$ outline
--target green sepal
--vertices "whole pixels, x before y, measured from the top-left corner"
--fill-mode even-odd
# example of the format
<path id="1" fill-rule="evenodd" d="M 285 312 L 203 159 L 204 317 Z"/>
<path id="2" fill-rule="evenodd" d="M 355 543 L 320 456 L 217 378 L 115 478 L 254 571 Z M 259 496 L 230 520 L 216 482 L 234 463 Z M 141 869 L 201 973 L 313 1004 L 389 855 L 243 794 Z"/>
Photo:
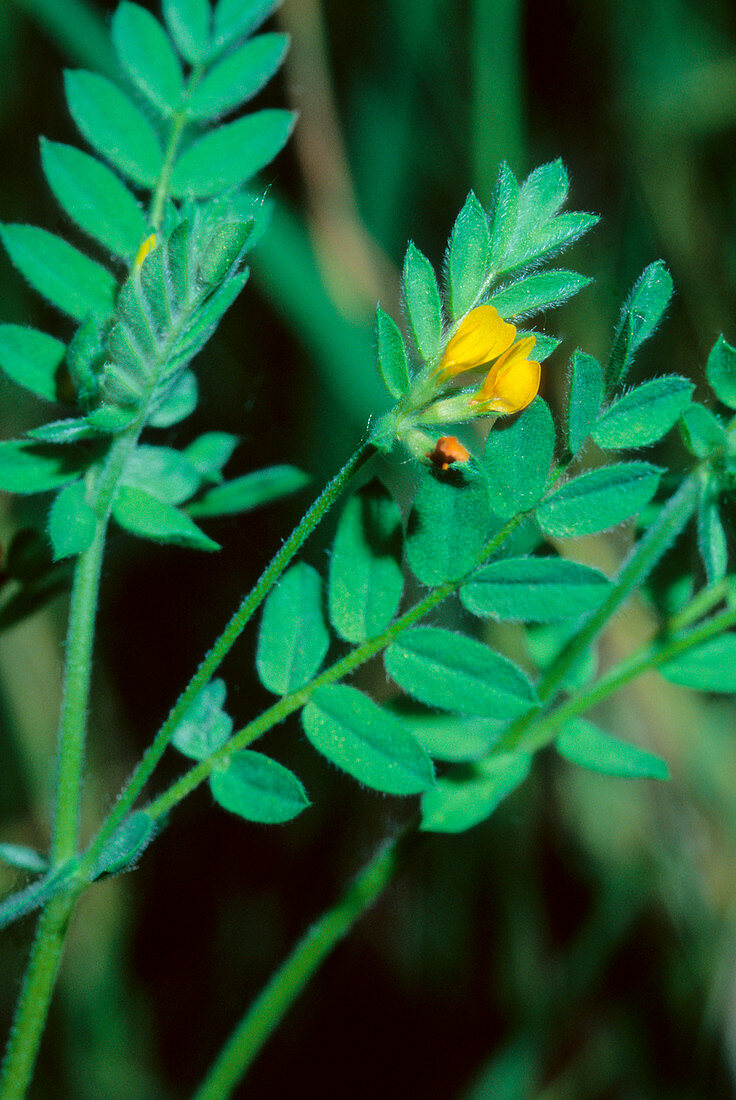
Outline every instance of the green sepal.
<path id="1" fill-rule="evenodd" d="M 263 88 L 280 66 L 288 47 L 288 36 L 284 34 L 271 33 L 258 36 L 227 56 L 207 73 L 194 90 L 186 106 L 187 114 L 198 121 L 212 121 L 238 108 Z"/>
<path id="2" fill-rule="evenodd" d="M 469 466 L 451 467 L 446 471 L 427 471 L 414 499 L 408 520 L 406 540 L 406 554 L 409 565 L 419 581 L 427 585 L 435 585 L 447 580 L 459 579 L 474 566 L 487 538 L 490 521 L 487 482 L 482 472 Z"/>
<path id="3" fill-rule="evenodd" d="M 48 401 L 55 402 L 59 399 L 58 386 L 59 369 L 64 359 L 66 349 L 64 344 L 43 332 L 34 329 L 12 324 L 1 324 L 0 329 L 0 367 L 10 379 L 27 390 Z"/>
<path id="4" fill-rule="evenodd" d="M 604 382 L 602 365 L 594 357 L 576 349 L 571 359 L 568 413 L 568 445 L 572 455 L 577 454 L 589 435 L 598 415 L 604 397 Z"/>
<path id="5" fill-rule="evenodd" d="M 537 705 L 536 692 L 525 675 L 514 663 L 477 641 L 444 629 L 432 627 L 417 627 L 405 632 L 386 649 L 384 660 L 388 674 L 402 689 L 425 705 L 442 708 L 460 714 L 512 720 Z"/>
<path id="6" fill-rule="evenodd" d="M 212 551 L 220 549 L 219 545 L 203 533 L 187 514 L 142 490 L 121 486 L 112 509 L 113 518 L 120 526 L 131 533 L 160 543 L 177 545 L 193 549 Z"/>
<path id="7" fill-rule="evenodd" d="M 223 679 L 215 679 L 205 685 L 185 712 L 171 737 L 171 744 L 190 759 L 205 760 L 225 744 L 233 730 L 233 719 L 222 709 L 226 696 L 226 687 Z"/>
<path id="8" fill-rule="evenodd" d="M 400 603 L 403 586 L 403 576 L 401 566 L 402 532 L 400 511 L 387 489 L 375 478 L 349 498 L 340 517 L 330 559 L 329 584 L 329 611 L 331 623 L 340 637 L 354 644 L 379 634 L 392 620 Z"/>
<path id="9" fill-rule="evenodd" d="M 605 370 L 606 385 L 609 389 L 620 383 L 630 368 L 637 350 L 654 332 L 662 317 L 674 290 L 672 280 L 662 261 L 657 261 L 646 268 L 635 284 L 622 310 Z"/>
<path id="10" fill-rule="evenodd" d="M 442 317 L 439 291 L 434 270 L 426 256 L 410 241 L 405 256 L 402 281 L 403 294 L 409 326 L 418 352 L 421 358 L 428 362 L 436 358 L 440 349 L 442 338 Z"/>
<path id="11" fill-rule="evenodd" d="M 239 514 L 270 504 L 304 488 L 310 481 L 309 475 L 291 465 L 280 465 L 253 472 L 217 485 L 210 489 L 198 500 L 191 503 L 188 507 L 189 514 L 199 518 Z"/>
<path id="12" fill-rule="evenodd" d="M 588 285 L 592 280 L 575 272 L 559 269 L 553 269 L 549 271 L 536 273 L 520 278 L 492 294 L 487 301 L 496 308 L 500 316 L 505 319 L 523 318 L 537 312 L 559 306 Z"/>
<path id="13" fill-rule="evenodd" d="M 170 117 L 179 106 L 184 86 L 181 66 L 165 31 L 151 13 L 140 6 L 124 0 L 116 9 L 112 22 L 112 41 L 121 66 L 133 83 L 147 100 L 165 117 Z"/>
<path id="14" fill-rule="evenodd" d="M 65 486 L 55 498 L 49 514 L 48 532 L 52 547 L 54 561 L 74 556 L 88 549 L 94 539 L 98 524 L 98 518 L 93 510 L 86 504 L 86 484 L 80 480 Z"/>
<path id="15" fill-rule="evenodd" d="M 572 719 L 555 741 L 555 750 L 569 762 L 606 775 L 630 778 L 650 778 L 664 780 L 669 778 L 667 764 L 660 757 L 637 746 L 609 736 L 585 719 Z"/>
<path id="16" fill-rule="evenodd" d="M 449 242 L 445 266 L 447 287 L 447 296 L 452 320 L 457 320 L 471 309 L 483 289 L 487 276 L 490 254 L 490 236 L 487 216 L 480 202 L 471 190 L 455 222 Z"/>
<path id="17" fill-rule="evenodd" d="M 8 492 L 28 495 L 56 489 L 76 479 L 89 463 L 90 458 L 88 453 L 75 446 L 59 447 L 30 440 L 0 442 L 0 490 Z"/>
<path id="18" fill-rule="evenodd" d="M 537 396 L 520 415 L 503 425 L 496 424 L 489 434 L 483 461 L 488 481 L 491 512 L 501 517 L 507 518 L 533 506 L 540 498 L 546 486 L 555 447 L 555 430 L 551 412 L 543 399 Z"/>
<path id="19" fill-rule="evenodd" d="M 291 771 L 263 754 L 249 750 L 240 750 L 232 755 L 225 765 L 214 770 L 210 778 L 210 787 L 216 802 L 223 808 L 249 821 L 264 824 L 279 824 L 293 819 L 311 804 L 301 782 Z"/>
<path id="20" fill-rule="evenodd" d="M 608 408 L 599 418 L 592 429 L 593 440 L 603 449 L 623 449 L 647 446 L 657 442 L 676 424 L 681 414 L 690 402 L 695 385 L 688 380 L 677 376 L 663 376 L 652 379 L 627 393 Z"/>
<path id="21" fill-rule="evenodd" d="M 570 537 L 609 529 L 636 514 L 651 500 L 657 489 L 662 469 L 647 463 L 632 462 L 611 465 L 585 473 L 567 482 L 547 496 L 537 509 L 537 519 L 543 531 L 552 537 Z"/>
<path id="22" fill-rule="evenodd" d="M 598 606 L 611 588 L 611 583 L 603 573 L 579 563 L 555 557 L 529 558 L 505 558 L 483 567 L 474 573 L 460 589 L 460 599 L 464 606 L 475 615 L 507 621 L 544 623 L 579 617 Z"/>
<path id="23" fill-rule="evenodd" d="M 280 109 L 264 109 L 222 126 L 199 138 L 178 158 L 172 174 L 171 191 L 175 198 L 208 198 L 244 184 L 271 162 L 286 144 L 295 123 L 294 113 Z"/>
<path id="24" fill-rule="evenodd" d="M 736 692 L 736 634 L 725 633 L 706 642 L 659 666 L 659 670 L 666 679 L 678 685 L 702 691 L 729 693 Z"/>
<path id="25" fill-rule="evenodd" d="M 400 330 L 391 317 L 378 306 L 376 312 L 376 357 L 379 374 L 392 397 L 399 399 L 407 393 L 410 385 L 409 366 L 403 337 Z"/>
<path id="26" fill-rule="evenodd" d="M 265 602 L 258 638 L 256 657 L 256 668 L 262 684 L 276 695 L 286 695 L 301 688 L 312 679 L 320 667 L 329 647 L 330 637 L 323 613 L 323 587 L 321 578 L 314 568 L 303 562 L 299 562 L 284 573 L 282 579 L 270 592 Z"/>
<path id="27" fill-rule="evenodd" d="M 0 236 L 13 263 L 32 287 L 55 306 L 80 322 L 90 313 L 106 315 L 112 312 L 117 284 L 110 272 L 59 237 L 38 227 L 18 224 L 0 225 Z"/>
<path id="28" fill-rule="evenodd" d="M 708 356 L 706 367 L 706 375 L 709 383 L 718 400 L 731 409 L 736 409 L 736 349 L 729 345 L 721 333 Z"/>
<path id="29" fill-rule="evenodd" d="M 93 157 L 71 146 L 52 142 L 41 138 L 41 159 L 44 172 L 57 201 L 77 225 L 115 255 L 124 259 L 132 257 L 147 233 L 147 222 L 135 197 L 112 171 Z"/>
<path id="30" fill-rule="evenodd" d="M 155 129 L 130 98 L 108 79 L 92 72 L 67 70 L 65 74 L 65 92 L 70 112 L 80 132 L 102 157 L 138 185 L 153 188 L 163 167 L 163 152 Z"/>
<path id="31" fill-rule="evenodd" d="M 697 458 L 705 458 L 718 448 L 723 446 L 726 440 L 726 430 L 719 418 L 710 410 L 698 403 L 691 403 L 683 412 L 679 422 L 680 434 L 687 449 Z"/>
<path id="32" fill-rule="evenodd" d="M 440 778 L 434 788 L 423 795 L 421 804 L 422 818 L 420 826 L 421 831 L 449 833 L 463 832 L 485 821 L 505 798 L 513 792 L 527 777 L 530 771 L 532 758 L 529 754 L 517 752 L 512 754 L 500 754 L 479 762 L 467 776 Z"/>
<path id="33" fill-rule="evenodd" d="M 390 714 L 355 688 L 345 685 L 331 685 L 317 689 L 301 714 L 306 737 L 316 750 L 355 779 L 378 791 L 396 795 L 418 794 L 434 785 L 434 770 L 430 757 L 409 732 Z"/>

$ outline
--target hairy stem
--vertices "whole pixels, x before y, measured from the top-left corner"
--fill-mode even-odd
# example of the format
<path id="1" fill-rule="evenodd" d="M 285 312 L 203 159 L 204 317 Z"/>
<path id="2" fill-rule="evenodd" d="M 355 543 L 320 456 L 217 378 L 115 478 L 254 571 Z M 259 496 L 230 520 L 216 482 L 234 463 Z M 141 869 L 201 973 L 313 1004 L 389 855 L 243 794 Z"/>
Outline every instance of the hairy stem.
<path id="1" fill-rule="evenodd" d="M 349 932 L 358 919 L 369 909 L 395 876 L 403 862 L 412 841 L 416 839 L 416 829 L 410 829 L 387 843 L 363 869 L 336 904 L 326 911 L 312 926 L 270 980 L 231 1035 L 195 1096 L 195 1100 L 223 1100 L 230 1096 L 267 1040 L 328 955 Z"/>
<path id="2" fill-rule="evenodd" d="M 105 843 L 132 808 L 166 749 L 176 728 L 198 694 L 211 679 L 253 615 L 295 555 L 345 489 L 356 472 L 375 452 L 375 448 L 367 442 L 355 452 L 310 507 L 300 522 L 264 571 L 252 590 L 243 600 L 185 688 L 138 765 L 128 784 L 85 855 L 80 868 L 85 871 L 92 867 Z"/>

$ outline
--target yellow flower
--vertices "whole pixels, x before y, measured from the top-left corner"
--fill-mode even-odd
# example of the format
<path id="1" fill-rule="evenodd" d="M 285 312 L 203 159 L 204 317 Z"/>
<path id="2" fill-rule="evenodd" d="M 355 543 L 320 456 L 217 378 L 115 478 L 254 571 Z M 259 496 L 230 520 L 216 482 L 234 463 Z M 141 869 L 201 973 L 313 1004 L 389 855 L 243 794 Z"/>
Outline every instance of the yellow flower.
<path id="1" fill-rule="evenodd" d="M 133 267 L 135 272 L 139 271 L 144 261 L 150 252 L 154 250 L 157 246 L 157 237 L 155 233 L 152 233 L 142 242 L 136 255 Z"/>
<path id="2" fill-rule="evenodd" d="M 445 381 L 463 372 L 481 367 L 506 351 L 511 345 L 516 335 L 516 326 L 502 320 L 496 309 L 489 304 L 476 307 L 465 317 L 456 333 L 449 341 L 438 369 L 441 381 Z"/>
<path id="3" fill-rule="evenodd" d="M 528 358 L 535 343 L 535 336 L 527 336 L 511 347 L 495 362 L 479 391 L 470 399 L 472 404 L 483 406 L 478 411 L 482 414 L 494 412 L 500 414 L 507 415 L 518 412 L 527 407 L 538 393 L 541 373 L 540 363 Z"/>

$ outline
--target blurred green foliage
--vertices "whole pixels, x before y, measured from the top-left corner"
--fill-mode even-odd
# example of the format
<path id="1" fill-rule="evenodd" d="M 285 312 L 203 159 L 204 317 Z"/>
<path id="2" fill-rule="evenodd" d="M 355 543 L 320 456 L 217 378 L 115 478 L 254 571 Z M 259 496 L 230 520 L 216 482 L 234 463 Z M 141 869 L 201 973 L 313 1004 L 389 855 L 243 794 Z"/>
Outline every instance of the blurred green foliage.
<path id="1" fill-rule="evenodd" d="M 285 76 L 261 97 L 267 105 L 294 105 L 302 114 L 294 140 L 263 182 L 277 202 L 274 220 L 253 261 L 254 278 L 201 360 L 202 402 L 195 416 L 170 432 L 178 446 L 213 426 L 244 437 L 238 473 L 274 462 L 293 462 L 319 478 L 334 469 L 383 401 L 373 365 L 371 325 L 376 299 L 395 314 L 399 264 L 409 237 L 437 264 L 453 218 L 470 187 L 485 201 L 501 157 L 518 173 L 560 155 L 570 169 L 575 207 L 602 212 L 601 226 L 576 249 L 575 264 L 597 281 L 545 324 L 566 341 L 545 367 L 544 393 L 555 405 L 574 346 L 605 356 L 621 302 L 642 267 L 661 256 L 673 275 L 677 295 L 668 320 L 635 370 L 690 376 L 700 397 L 705 358 L 719 330 L 736 339 L 736 12 L 728 0 L 469 1 L 435 0 L 286 0 L 278 18 L 293 40 Z M 655 750 L 669 761 L 673 779 L 667 787 L 591 776 L 551 757 L 487 824 L 459 838 L 437 838 L 328 964 L 254 1069 L 246 1095 L 269 1097 L 301 1092 L 369 1098 L 380 1089 L 438 1100 L 729 1097 L 736 1077 L 736 746 L 733 705 L 722 697 L 697 697 L 651 676 L 606 707 L 605 728 Z M 321 767 L 292 723 L 277 732 L 279 758 L 303 775 L 316 805 L 293 825 L 267 832 L 214 812 L 206 795 L 194 796 L 135 872 L 91 891 L 70 946 L 35 1085 L 36 1096 L 152 1098 L 188 1095 L 241 1011 L 297 936 L 404 812 Z M 256 520 L 222 520 L 215 533 L 226 549 L 216 560 L 124 542 L 112 543 L 100 624 L 87 822 L 116 792 L 205 648 L 290 526 L 299 503 L 274 506 Z M 61 227 L 62 219 L 42 182 L 36 137 L 74 141 L 61 96 L 62 66 L 110 67 L 105 25 L 115 5 L 81 0 L 11 0 L 0 6 L 1 219 Z M 58 687 L 57 645 L 63 609 L 59 602 L 0 639 L 0 812 L 5 840 L 44 847 Z M 3 255 L 0 259 L 2 318 L 52 330 L 57 318 L 29 294 Z M 224 666 L 234 717 L 245 720 L 267 701 L 254 679 L 246 641 Z M 0 1018 L 9 1019 L 31 931 L 26 923 L 0 939 Z M 604 639 L 603 659 L 624 655 L 651 630 L 650 609 L 642 602 L 619 619 Z M 0 381 L 1 437 L 40 423 L 42 409 Z M 697 567 L 692 545 L 683 539 L 657 573 L 658 596 Z M 36 503 L 1 501 L 0 544 L 20 525 L 41 521 Z M 618 545 L 591 544 L 591 561 L 605 568 Z M 3 868 L 0 890 L 21 879 Z M 405 470 L 388 471 L 400 493 Z M 307 552 L 321 566 L 320 543 Z"/>

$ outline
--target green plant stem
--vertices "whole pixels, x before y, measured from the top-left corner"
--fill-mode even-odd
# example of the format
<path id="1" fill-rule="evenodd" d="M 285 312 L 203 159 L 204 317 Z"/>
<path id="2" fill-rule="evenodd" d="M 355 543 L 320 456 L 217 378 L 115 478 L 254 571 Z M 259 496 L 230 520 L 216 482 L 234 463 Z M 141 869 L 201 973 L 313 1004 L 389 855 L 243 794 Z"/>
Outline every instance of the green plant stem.
<path id="1" fill-rule="evenodd" d="M 187 685 L 141 760 L 115 806 L 97 834 L 79 866 L 83 874 L 90 869 L 110 836 L 130 811 L 162 756 L 182 718 L 198 694 L 211 679 L 253 615 L 292 559 L 343 492 L 359 468 L 373 456 L 376 447 L 365 442 L 348 460 L 310 507 L 300 522 L 264 571 L 254 587 L 241 603 Z"/>
<path id="2" fill-rule="evenodd" d="M 149 218 L 152 227 L 157 233 L 160 229 L 163 218 L 164 207 L 169 193 L 171 177 L 181 141 L 188 120 L 185 112 L 180 111 L 173 115 L 162 168 L 151 203 Z"/>
<path id="3" fill-rule="evenodd" d="M 366 865 L 336 904 L 329 909 L 315 922 L 268 983 L 232 1034 L 196 1094 L 194 1100 L 223 1100 L 231 1094 L 269 1037 L 328 955 L 349 932 L 358 919 L 369 909 L 395 876 L 417 834 L 415 829 L 409 829 L 382 847 L 374 858 Z"/>
<path id="4" fill-rule="evenodd" d="M 390 883 L 404 863 L 398 856 L 421 839 L 416 821 L 381 849 L 348 889 L 342 899 L 317 921 L 274 975 L 233 1032 L 196 1095 L 194 1100 L 223 1100 L 231 1094 L 281 1020 L 329 953 Z M 567 701 L 537 722 L 532 735 L 521 746 L 527 752 L 551 743 L 560 726 L 566 721 L 596 706 L 643 673 L 657 667 L 720 634 L 736 624 L 736 608 L 731 608 L 681 637 L 658 640 L 641 648 L 610 671 L 588 690 Z"/>
<path id="5" fill-rule="evenodd" d="M 0 1076 L 0 1096 L 5 1100 L 22 1100 L 29 1086 L 63 952 L 67 928 L 76 904 L 77 894 L 66 894 L 53 899 L 41 915 L 29 963 L 24 980 L 8 1045 Z"/>

